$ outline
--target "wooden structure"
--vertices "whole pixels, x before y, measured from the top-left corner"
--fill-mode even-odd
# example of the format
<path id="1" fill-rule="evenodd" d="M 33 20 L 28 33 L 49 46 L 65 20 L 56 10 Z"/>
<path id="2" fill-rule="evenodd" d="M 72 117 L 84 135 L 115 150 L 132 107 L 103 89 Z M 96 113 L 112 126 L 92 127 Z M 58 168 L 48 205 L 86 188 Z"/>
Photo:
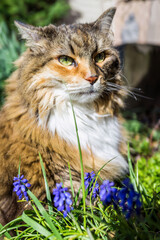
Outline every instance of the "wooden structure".
<path id="1" fill-rule="evenodd" d="M 96 20 L 100 15 L 105 10 L 110 7 L 117 6 L 117 11 L 113 23 L 113 27 L 115 35 L 115 44 L 116 46 L 124 44 L 132 43 L 145 44 L 160 45 L 160 0 L 69 0 L 69 2 L 73 11 L 78 13 L 79 17 L 78 16 L 77 22 L 90 22 Z"/>
<path id="2" fill-rule="evenodd" d="M 115 45 L 118 45 L 131 43 L 155 45 L 159 45 L 160 47 L 160 0 L 151 0 L 149 1 L 131 1 L 127 2 L 121 1 L 117 2 L 117 10 L 114 21 L 115 27 Z"/>

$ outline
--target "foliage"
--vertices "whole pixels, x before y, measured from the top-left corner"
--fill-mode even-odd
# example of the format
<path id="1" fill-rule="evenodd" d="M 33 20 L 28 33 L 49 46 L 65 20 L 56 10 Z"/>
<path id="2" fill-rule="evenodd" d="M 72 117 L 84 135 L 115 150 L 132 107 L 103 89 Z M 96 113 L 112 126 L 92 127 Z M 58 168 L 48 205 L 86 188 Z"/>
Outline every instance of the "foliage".
<path id="1" fill-rule="evenodd" d="M 131 152 L 134 157 L 135 169 L 137 169 L 137 173 L 139 176 L 139 180 L 144 183 L 143 184 L 146 189 L 149 196 L 151 197 L 156 192 L 160 192 L 160 184 L 159 179 L 160 179 L 159 175 L 160 171 L 160 130 L 153 128 L 152 129 L 148 127 L 137 119 L 136 115 L 134 115 L 133 119 L 130 119 L 126 121 L 125 126 L 129 132 L 130 136 L 131 143 L 131 147 L 132 151 Z"/>
<path id="2" fill-rule="evenodd" d="M 17 0 L 1 0 L 0 7 L 0 11 L 1 13 L 0 18 L 0 22 L 2 21 L 6 22 L 10 29 L 12 29 L 14 25 L 14 20 L 17 20 L 38 26 L 42 26 L 47 25 L 56 21 L 60 19 L 65 16 L 68 11 L 69 7 L 66 0 L 45 0 L 47 1 L 39 0 L 25 0 L 21 1 Z"/>
<path id="3" fill-rule="evenodd" d="M 139 169 L 138 174 L 139 172 L 139 179 L 142 180 L 143 180 L 143 184 L 145 188 L 146 188 L 149 195 L 152 196 L 154 193 L 159 192 L 160 192 L 160 153 L 158 152 L 153 155 L 153 156 L 148 159 L 144 158 L 145 157 L 140 157 L 137 163 L 137 168 Z"/>
<path id="4" fill-rule="evenodd" d="M 159 224 L 160 218 L 160 194 L 157 190 L 152 194 L 148 195 L 149 186 L 145 189 L 139 178 L 141 172 L 141 166 L 138 174 L 133 169 L 131 162 L 130 154 L 128 151 L 128 157 L 131 183 L 125 181 L 122 188 L 113 188 L 113 183 L 104 180 L 100 194 L 102 197 L 102 203 L 99 197 L 97 198 L 96 202 L 92 202 L 91 198 L 87 200 L 87 194 L 93 195 L 92 194 L 100 173 L 94 174 L 93 172 L 90 174 L 86 174 L 83 184 L 88 187 L 85 191 L 85 198 L 88 203 L 84 209 L 83 199 L 78 201 L 79 192 L 75 194 L 72 182 L 72 178 L 69 165 L 70 182 L 71 184 L 73 203 L 74 208 L 66 217 L 51 204 L 51 197 L 46 177 L 44 166 L 41 157 L 40 158 L 46 189 L 46 193 L 48 201 L 48 209 L 43 207 L 43 206 L 33 194 L 30 190 L 26 191 L 32 200 L 31 202 L 33 210 L 25 210 L 21 216 L 15 219 L 5 226 L 0 228 L 0 236 L 4 234 L 9 239 L 11 239 L 10 233 L 10 230 L 14 230 L 16 236 L 11 238 L 14 239 L 83 239 L 87 240 L 102 239 L 113 239 L 117 240 L 122 239 L 155 240 L 159 240 L 159 236 L 160 228 Z M 126 215 L 126 207 L 132 210 L 135 205 L 139 206 L 139 196 L 141 195 L 143 203 L 140 214 L 137 218 L 135 214 L 131 216 Z M 108 199 L 111 192 L 115 193 L 119 192 L 120 202 L 122 209 L 117 206 L 109 204 Z M 107 199 L 107 205 L 102 205 L 103 199 L 105 195 Z M 142 182 L 143 182 L 147 175 L 142 175 Z M 113 189 L 120 189 L 120 191 L 110 191 Z M 140 194 L 136 194 L 137 190 Z M 82 191 L 82 184 L 80 189 Z M 21 230 L 23 226 L 23 231 Z"/>
<path id="5" fill-rule="evenodd" d="M 23 42 L 18 41 L 14 32 L 9 32 L 7 25 L 3 22 L 1 22 L 0 25 L 0 104 L 1 106 L 4 98 L 4 93 L 3 89 L 4 89 L 5 82 L 4 80 L 8 78 L 12 71 L 15 69 L 13 63 L 25 49 Z"/>

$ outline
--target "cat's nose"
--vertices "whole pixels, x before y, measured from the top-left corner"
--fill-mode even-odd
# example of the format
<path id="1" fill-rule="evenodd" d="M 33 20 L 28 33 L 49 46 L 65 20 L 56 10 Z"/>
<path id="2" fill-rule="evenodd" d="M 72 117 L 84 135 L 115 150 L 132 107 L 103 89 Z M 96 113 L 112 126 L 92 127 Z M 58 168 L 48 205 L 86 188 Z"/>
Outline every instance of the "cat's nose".
<path id="1" fill-rule="evenodd" d="M 84 79 L 88 81 L 89 81 L 92 86 L 96 81 L 97 81 L 98 77 L 97 75 L 93 75 Z"/>

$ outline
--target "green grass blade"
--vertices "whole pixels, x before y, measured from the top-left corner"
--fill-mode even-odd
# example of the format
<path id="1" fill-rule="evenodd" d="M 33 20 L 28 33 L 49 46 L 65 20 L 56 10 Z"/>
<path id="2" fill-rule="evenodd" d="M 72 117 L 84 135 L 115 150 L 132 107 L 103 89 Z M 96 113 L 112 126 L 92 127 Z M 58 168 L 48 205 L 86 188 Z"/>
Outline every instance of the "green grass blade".
<path id="1" fill-rule="evenodd" d="M 9 239 L 11 239 L 12 238 L 10 234 L 9 234 L 7 230 L 6 231 L 6 232 L 2 234 Z M 0 233 L 2 229 L 4 229 L 3 225 L 1 223 L 0 226 Z M 1 237 L 1 232 L 0 235 Z"/>
<path id="2" fill-rule="evenodd" d="M 73 185 L 71 172 L 70 165 L 68 161 L 69 174 L 70 180 L 71 189 L 73 198 L 75 197 Z"/>
<path id="3" fill-rule="evenodd" d="M 84 177 L 84 170 L 83 163 L 82 154 L 80 142 L 78 131 L 78 128 L 75 114 L 73 106 L 71 99 L 70 100 L 70 101 L 72 109 L 73 116 L 75 125 L 77 139 L 79 152 L 80 157 L 81 171 L 81 179 L 82 187 L 83 199 L 83 203 L 84 219 L 84 228 L 86 228 L 86 215 L 85 217 L 86 209 L 86 205 L 85 198 L 86 200 L 85 192 Z"/>
<path id="4" fill-rule="evenodd" d="M 19 158 L 19 163 L 18 174 L 20 177 L 20 168 L 21 162 L 21 158 Z"/>
<path id="5" fill-rule="evenodd" d="M 68 214 L 70 215 L 73 221 L 77 228 L 80 233 L 82 233 L 82 231 L 80 227 L 73 214 L 72 213 Z"/>
<path id="6" fill-rule="evenodd" d="M 81 184 L 75 197 L 74 201 L 74 205 L 76 205 L 80 194 L 80 192 L 82 188 L 82 184 Z"/>
<path id="7" fill-rule="evenodd" d="M 48 203 L 49 214 L 51 215 L 52 211 L 53 213 L 53 208 L 51 203 L 52 203 L 51 195 L 50 192 L 47 180 L 46 173 L 43 162 L 40 152 L 39 155 L 41 166 L 44 179 L 45 183 L 46 195 Z"/>
<path id="8" fill-rule="evenodd" d="M 49 214 L 46 211 L 40 202 L 33 193 L 29 190 L 27 190 L 27 192 L 34 202 L 38 208 L 41 213 L 48 224 L 49 228 L 53 231 L 54 235 L 56 236 L 58 240 L 62 240 L 62 238 L 56 227 L 54 225 L 51 219 Z"/>
<path id="9" fill-rule="evenodd" d="M 95 178 L 98 174 L 99 176 L 99 174 L 104 167 L 109 163 L 115 159 L 117 157 L 115 157 L 111 159 L 106 162 L 98 171 L 98 173 L 97 171 Z"/>
<path id="10" fill-rule="evenodd" d="M 53 235 L 51 238 L 52 233 L 45 228 L 34 220 L 29 217 L 23 212 L 22 216 L 22 220 L 38 232 L 49 239 L 53 240 L 54 239 Z"/>
<path id="11" fill-rule="evenodd" d="M 133 168 L 131 159 L 130 150 L 129 143 L 128 145 L 128 161 L 129 167 L 130 177 L 131 181 L 134 186 L 134 187 L 137 192 L 137 185 L 136 178 Z"/>
<path id="12" fill-rule="evenodd" d="M 141 193 L 141 194 L 145 199 L 148 204 L 149 204 L 150 201 L 149 200 L 147 194 L 147 192 L 144 187 L 139 181 L 138 176 L 138 164 L 137 167 L 137 175 L 135 174 L 132 164 L 130 153 L 130 148 L 128 143 L 128 159 L 129 167 L 130 177 L 131 181 L 134 186 L 135 190 Z"/>
<path id="13" fill-rule="evenodd" d="M 100 222 L 101 222 L 101 221 L 100 217 L 99 217 L 94 214 L 92 214 L 86 211 L 85 215 L 86 213 L 86 216 L 88 216 L 97 220 Z M 84 213 L 83 210 L 76 210 L 76 209 L 71 212 L 73 213 L 77 213 L 81 215 L 81 217 Z"/>
<path id="14" fill-rule="evenodd" d="M 91 232 L 89 228 L 87 228 L 87 232 L 90 240 L 94 240 L 94 239 Z"/>

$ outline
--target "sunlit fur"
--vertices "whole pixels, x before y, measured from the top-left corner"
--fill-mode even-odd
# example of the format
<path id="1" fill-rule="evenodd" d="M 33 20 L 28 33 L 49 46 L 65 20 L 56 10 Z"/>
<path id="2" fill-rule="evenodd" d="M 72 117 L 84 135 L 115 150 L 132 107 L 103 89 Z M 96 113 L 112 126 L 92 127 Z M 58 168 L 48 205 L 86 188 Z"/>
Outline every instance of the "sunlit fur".
<path id="1" fill-rule="evenodd" d="M 35 27 L 16 22 L 16 24 L 23 38 L 25 38 L 28 48 L 16 63 L 17 69 L 7 81 L 6 90 L 7 98 L 0 115 L 0 222 L 3 223 L 7 222 L 21 212 L 24 207 L 24 203 L 16 203 L 17 200 L 15 194 L 11 192 L 13 188 L 12 183 L 13 177 L 18 174 L 19 160 L 21 164 L 21 172 L 28 180 L 33 185 L 31 189 L 39 199 L 45 200 L 45 191 L 44 182 L 39 161 L 39 152 L 43 158 L 50 190 L 54 187 L 56 182 L 60 182 L 62 177 L 65 186 L 70 186 L 68 170 L 68 162 L 70 163 L 75 191 L 80 186 L 80 164 L 75 125 L 73 118 L 72 103 L 75 113 L 82 152 L 85 171 L 89 172 L 93 170 L 96 172 L 106 163 L 107 163 L 101 172 L 101 177 L 107 179 L 112 179 L 124 176 L 127 170 L 127 164 L 125 158 L 125 137 L 119 114 L 119 108 L 123 106 L 123 97 L 125 92 L 123 87 L 123 83 L 119 74 L 119 59 L 117 51 L 112 46 L 112 34 L 110 26 L 116 9 L 110 9 L 103 14 L 95 23 L 85 24 L 62 25 L 58 27 L 52 25 L 42 28 Z M 74 60 L 74 64 L 67 66 L 63 65 L 59 60 L 59 56 L 69 56 Z M 101 52 L 105 52 L 105 60 L 99 63 L 94 62 L 96 55 Z M 97 81 L 92 85 L 90 81 L 90 76 L 97 76 Z"/>

